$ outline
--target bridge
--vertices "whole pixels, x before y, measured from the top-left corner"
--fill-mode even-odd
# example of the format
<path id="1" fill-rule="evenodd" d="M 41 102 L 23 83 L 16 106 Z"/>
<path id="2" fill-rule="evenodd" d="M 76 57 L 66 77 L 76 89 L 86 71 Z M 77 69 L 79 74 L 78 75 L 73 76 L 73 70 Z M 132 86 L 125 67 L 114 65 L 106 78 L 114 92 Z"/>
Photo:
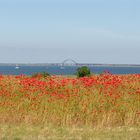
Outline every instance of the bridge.
<path id="1" fill-rule="evenodd" d="M 63 66 L 77 66 L 78 64 L 75 60 L 71 59 L 66 59 L 60 64 Z"/>
<path id="2" fill-rule="evenodd" d="M 75 60 L 71 59 L 64 59 L 66 60 L 62 61 L 62 63 L 56 63 L 53 65 L 62 66 L 92 66 L 96 64 L 86 63 L 77 63 Z"/>

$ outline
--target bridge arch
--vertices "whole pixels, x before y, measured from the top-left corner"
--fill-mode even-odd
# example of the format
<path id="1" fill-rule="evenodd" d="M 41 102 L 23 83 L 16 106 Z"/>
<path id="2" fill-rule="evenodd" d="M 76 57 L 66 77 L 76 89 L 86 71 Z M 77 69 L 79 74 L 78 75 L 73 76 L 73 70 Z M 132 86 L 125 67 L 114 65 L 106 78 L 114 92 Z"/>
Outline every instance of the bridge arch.
<path id="1" fill-rule="evenodd" d="M 68 61 L 70 65 L 77 65 L 78 64 L 75 60 L 71 59 L 66 59 L 62 62 L 62 66 L 66 65 L 67 63 L 68 65 Z"/>

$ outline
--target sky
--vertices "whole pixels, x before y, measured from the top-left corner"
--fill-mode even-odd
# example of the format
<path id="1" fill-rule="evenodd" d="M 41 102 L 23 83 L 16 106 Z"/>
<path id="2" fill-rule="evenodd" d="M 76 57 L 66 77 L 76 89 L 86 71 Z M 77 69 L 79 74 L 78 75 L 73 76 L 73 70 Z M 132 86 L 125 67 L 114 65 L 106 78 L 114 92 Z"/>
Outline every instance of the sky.
<path id="1" fill-rule="evenodd" d="M 97 63 L 120 64 L 140 64 L 140 0 L 0 0 L 0 63 L 57 63 L 62 62 L 66 59 L 72 59 L 79 63 Z"/>

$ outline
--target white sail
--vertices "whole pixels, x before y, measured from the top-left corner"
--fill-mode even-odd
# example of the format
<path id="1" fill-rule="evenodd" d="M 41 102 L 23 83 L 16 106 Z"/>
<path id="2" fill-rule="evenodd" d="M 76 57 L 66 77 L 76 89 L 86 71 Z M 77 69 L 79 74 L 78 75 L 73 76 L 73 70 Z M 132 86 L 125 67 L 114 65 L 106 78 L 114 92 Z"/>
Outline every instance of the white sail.
<path id="1" fill-rule="evenodd" d="M 16 64 L 15 69 L 19 69 L 19 66 L 17 65 Z"/>

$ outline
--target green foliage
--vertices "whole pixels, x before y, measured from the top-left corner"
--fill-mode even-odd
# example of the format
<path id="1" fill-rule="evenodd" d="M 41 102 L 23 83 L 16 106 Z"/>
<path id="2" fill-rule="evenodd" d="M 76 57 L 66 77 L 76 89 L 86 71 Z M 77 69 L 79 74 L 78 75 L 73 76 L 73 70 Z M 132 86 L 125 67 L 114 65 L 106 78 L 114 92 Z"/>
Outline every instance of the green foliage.
<path id="1" fill-rule="evenodd" d="M 49 76 L 51 75 L 47 72 L 42 72 L 40 73 L 36 73 L 32 74 L 32 77 L 36 78 L 38 77 L 47 78 L 45 77 Z"/>
<path id="2" fill-rule="evenodd" d="M 46 72 L 43 72 L 41 73 L 43 78 L 44 78 L 48 76 L 50 76 L 50 74 Z"/>
<path id="3" fill-rule="evenodd" d="M 78 68 L 76 73 L 77 77 L 81 77 L 90 76 L 91 73 L 89 68 L 87 66 L 83 66 L 79 68 Z"/>

